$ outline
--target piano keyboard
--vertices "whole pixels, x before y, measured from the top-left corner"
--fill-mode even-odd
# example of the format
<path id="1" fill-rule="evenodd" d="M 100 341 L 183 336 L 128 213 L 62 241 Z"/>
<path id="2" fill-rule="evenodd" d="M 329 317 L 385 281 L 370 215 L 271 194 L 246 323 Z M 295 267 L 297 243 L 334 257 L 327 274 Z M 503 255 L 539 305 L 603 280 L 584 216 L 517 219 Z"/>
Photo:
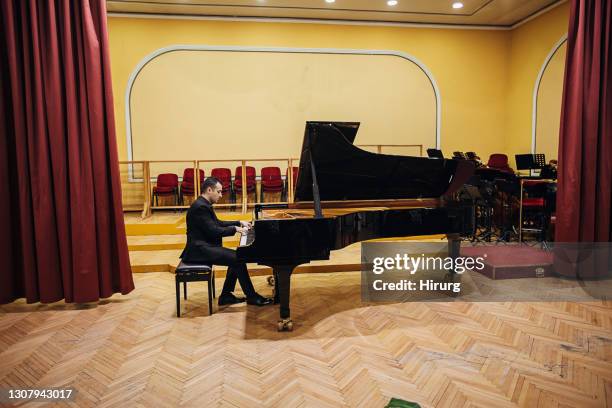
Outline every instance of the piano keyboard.
<path id="1" fill-rule="evenodd" d="M 255 230 L 252 226 L 246 233 L 241 234 L 240 242 L 239 245 L 242 246 L 250 245 L 254 240 L 255 238 Z"/>

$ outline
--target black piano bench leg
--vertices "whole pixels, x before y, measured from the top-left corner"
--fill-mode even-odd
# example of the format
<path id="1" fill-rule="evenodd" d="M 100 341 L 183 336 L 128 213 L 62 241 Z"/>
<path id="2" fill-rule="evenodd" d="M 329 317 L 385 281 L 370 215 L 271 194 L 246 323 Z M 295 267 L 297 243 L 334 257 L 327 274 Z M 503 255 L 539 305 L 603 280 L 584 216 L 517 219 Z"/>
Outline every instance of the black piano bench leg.
<path id="1" fill-rule="evenodd" d="M 180 317 L 180 283 L 178 279 L 175 279 L 176 297 L 176 303 L 177 317 L 181 318 Z"/>
<path id="2" fill-rule="evenodd" d="M 278 322 L 278 331 L 293 331 L 293 323 L 290 317 L 290 309 L 289 305 L 290 297 L 290 286 L 291 274 L 295 266 L 293 265 L 288 266 L 282 265 L 284 266 L 275 267 L 274 270 L 276 289 L 275 298 L 277 294 L 280 302 L 280 319 Z"/>
<path id="3" fill-rule="evenodd" d="M 213 288 L 214 286 L 214 282 L 212 278 L 212 273 L 209 277 L 208 282 L 208 301 L 209 315 L 212 315 L 213 311 L 212 306 L 212 294 L 214 290 Z"/>

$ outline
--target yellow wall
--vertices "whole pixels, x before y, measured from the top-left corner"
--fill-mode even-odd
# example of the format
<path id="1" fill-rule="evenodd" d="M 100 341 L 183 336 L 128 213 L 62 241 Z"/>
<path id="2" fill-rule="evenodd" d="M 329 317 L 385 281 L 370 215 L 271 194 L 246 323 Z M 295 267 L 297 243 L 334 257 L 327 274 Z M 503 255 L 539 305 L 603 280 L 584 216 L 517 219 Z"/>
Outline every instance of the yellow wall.
<path id="1" fill-rule="evenodd" d="M 547 161 L 558 158 L 558 152 L 562 96 L 566 54 L 567 46 L 567 41 L 564 41 L 554 53 L 546 66 L 541 79 L 537 95 L 537 99 L 536 126 L 535 130 L 536 152 L 545 154 Z"/>
<path id="2" fill-rule="evenodd" d="M 484 160 L 490 153 L 504 151 L 511 153 L 529 151 L 531 143 L 531 103 L 534 83 L 540 68 L 551 48 L 567 30 L 568 5 L 564 4 L 512 31 L 335 25 L 159 19 L 148 19 L 109 17 L 110 46 L 119 155 L 123 160 L 127 157 L 125 131 L 125 92 L 130 74 L 145 56 L 162 47 L 180 44 L 279 47 L 365 49 L 401 51 L 414 56 L 430 70 L 440 89 L 442 107 L 441 126 L 442 148 L 448 156 L 454 150 L 475 150 Z M 381 136 L 381 143 L 388 142 L 386 137 Z"/>
<path id="3" fill-rule="evenodd" d="M 484 155 L 503 148 L 503 136 L 509 39 L 505 31 L 492 31 L 359 26 L 190 20 L 142 19 L 111 17 L 109 21 L 111 56 L 119 154 L 122 159 L 126 159 L 124 96 L 130 73 L 146 55 L 162 47 L 178 44 L 232 45 L 278 47 L 370 49 L 382 49 L 402 51 L 415 57 L 430 69 L 440 88 L 442 107 L 441 129 L 442 147 L 445 151 L 459 150 L 475 150 Z M 492 133 L 502 137 L 491 137 Z M 388 140 L 381 136 L 381 141 Z"/>
<path id="4" fill-rule="evenodd" d="M 131 135 L 133 160 L 154 160 L 160 158 L 260 158 L 264 159 L 298 157 L 301 149 L 305 121 L 312 120 L 360 121 L 361 125 L 355 144 L 417 144 L 427 148 L 436 146 L 436 101 L 433 87 L 425 73 L 411 61 L 395 55 L 372 55 L 190 50 L 167 52 L 155 58 L 141 70 L 131 92 Z M 180 141 L 169 150 L 169 139 Z M 416 148 L 412 153 L 418 155 Z"/>
<path id="5" fill-rule="evenodd" d="M 510 68 L 508 100 L 506 141 L 504 151 L 512 157 L 518 153 L 526 153 L 531 152 L 533 96 L 535 83 L 539 72 L 552 49 L 567 32 L 569 17 L 569 3 L 565 3 L 510 32 Z M 561 94 L 562 83 L 556 83 L 557 91 L 553 90 L 554 84 L 547 83 L 544 88 L 550 92 Z M 549 123 L 558 122 L 560 117 L 552 117 L 547 119 L 539 118 L 539 120 Z M 539 113 L 553 115 L 553 109 L 548 109 Z M 547 147 L 541 146 L 546 151 L 551 150 Z M 514 159 L 510 162 L 514 167 Z"/>

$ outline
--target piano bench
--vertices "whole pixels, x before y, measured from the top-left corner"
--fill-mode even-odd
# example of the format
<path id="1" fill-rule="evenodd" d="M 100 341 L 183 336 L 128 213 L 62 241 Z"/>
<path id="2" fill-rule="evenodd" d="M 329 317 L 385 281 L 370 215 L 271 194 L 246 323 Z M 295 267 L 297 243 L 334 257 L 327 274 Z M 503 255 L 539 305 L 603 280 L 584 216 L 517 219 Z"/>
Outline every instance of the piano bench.
<path id="1" fill-rule="evenodd" d="M 212 306 L 212 299 L 215 297 L 214 270 L 211 264 L 188 264 L 181 261 L 177 267 L 175 273 L 176 305 L 177 303 L 177 317 L 180 317 L 180 283 L 183 282 L 184 298 L 186 301 L 187 297 L 187 282 L 204 281 L 208 282 L 208 297 L 209 315 L 212 315 L 213 311 Z"/>

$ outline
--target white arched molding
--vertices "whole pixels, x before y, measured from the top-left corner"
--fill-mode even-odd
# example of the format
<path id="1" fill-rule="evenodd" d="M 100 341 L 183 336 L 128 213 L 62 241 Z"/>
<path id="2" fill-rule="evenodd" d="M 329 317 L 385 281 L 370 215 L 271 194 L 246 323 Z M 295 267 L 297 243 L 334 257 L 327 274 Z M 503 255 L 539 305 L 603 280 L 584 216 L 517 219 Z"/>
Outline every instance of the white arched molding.
<path id="1" fill-rule="evenodd" d="M 567 32 L 561 38 L 553 47 L 547 56 L 538 74 L 537 78 L 535 82 L 533 93 L 532 112 L 532 134 L 531 151 L 534 155 L 536 152 L 537 118 L 537 103 L 538 95 L 542 79 L 547 67 L 552 59 L 556 53 L 567 40 Z"/>
<path id="2" fill-rule="evenodd" d="M 131 123 L 131 108 L 130 103 L 131 93 L 134 83 L 142 69 L 152 60 L 166 53 L 177 51 L 218 51 L 243 52 L 299 53 L 328 54 L 376 55 L 395 56 L 405 59 L 415 64 L 426 76 L 430 82 L 435 95 L 436 107 L 435 113 L 436 121 L 436 148 L 440 148 L 441 138 L 440 134 L 441 120 L 441 101 L 439 88 L 430 70 L 421 62 L 415 57 L 403 52 L 390 50 L 369 50 L 347 49 L 307 48 L 260 47 L 222 46 L 190 45 L 174 45 L 161 48 L 149 54 L 140 61 L 132 72 L 129 78 L 125 94 L 125 112 L 127 147 L 127 153 L 128 161 L 133 160 L 132 134 Z"/>

